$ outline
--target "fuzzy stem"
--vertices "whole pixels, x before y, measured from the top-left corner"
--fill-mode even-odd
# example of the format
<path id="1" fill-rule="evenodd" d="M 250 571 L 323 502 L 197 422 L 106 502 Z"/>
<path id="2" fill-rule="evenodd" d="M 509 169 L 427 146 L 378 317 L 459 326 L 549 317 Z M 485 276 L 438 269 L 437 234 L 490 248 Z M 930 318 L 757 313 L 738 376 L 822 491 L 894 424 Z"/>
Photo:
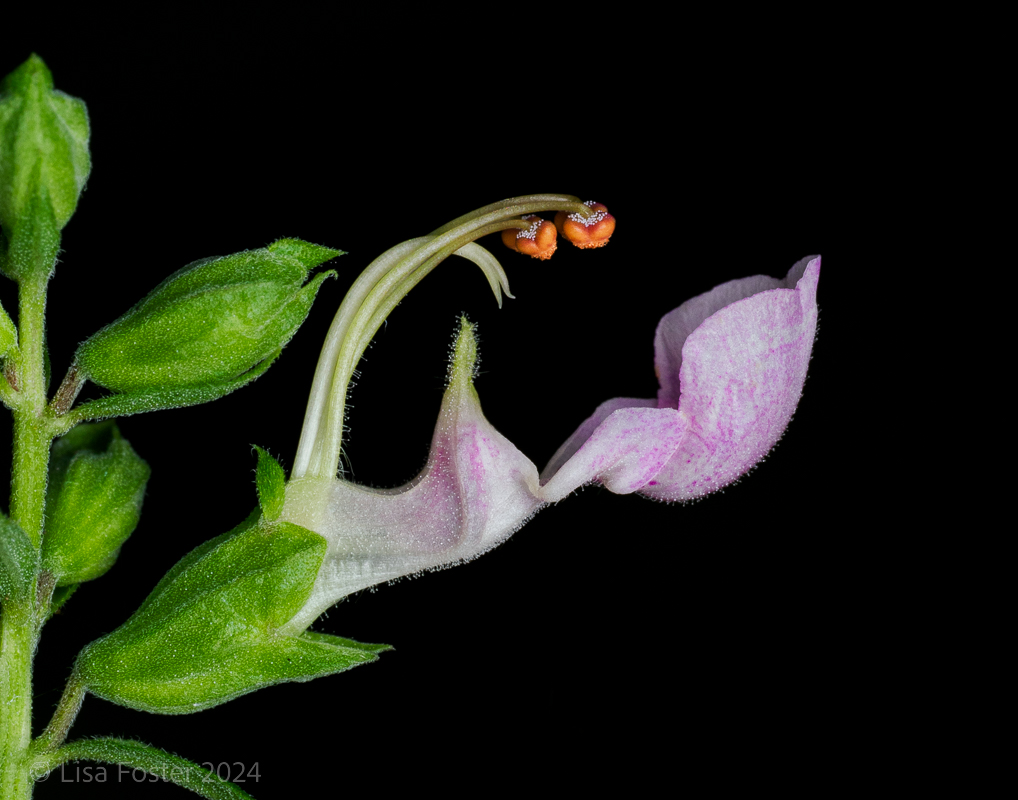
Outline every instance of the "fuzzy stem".
<path id="1" fill-rule="evenodd" d="M 37 548 L 41 547 L 50 444 L 53 433 L 46 412 L 45 351 L 44 325 L 47 276 L 28 275 L 19 282 L 19 333 L 20 349 L 14 364 L 18 378 L 19 402 L 13 410 L 14 430 L 10 517 L 25 533 Z M 52 586 L 43 587 L 42 598 L 37 598 L 38 575 L 25 599 L 5 598 L 0 625 L 0 796 L 6 800 L 26 800 L 32 796 L 33 781 L 30 775 L 29 750 L 31 742 L 32 696 L 32 665 L 41 624 Z"/>
<path id="2" fill-rule="evenodd" d="M 27 753 L 31 740 L 32 661 L 36 642 L 31 604 L 27 602 L 20 604 L 8 600 L 4 605 L 3 615 L 0 619 L 0 796 L 6 800 L 26 800 L 31 797 L 33 782 L 29 776 Z"/>
<path id="3" fill-rule="evenodd" d="M 51 435 L 48 423 L 43 417 L 46 404 L 46 392 L 44 366 L 44 323 L 46 292 L 46 279 L 28 278 L 19 284 L 20 313 L 19 318 L 19 331 L 21 344 L 20 387 L 23 402 L 14 412 L 14 460 L 12 472 L 11 517 L 38 547 L 41 541 L 41 537 Z"/>
<path id="4" fill-rule="evenodd" d="M 82 705 L 85 695 L 85 687 L 76 675 L 72 675 L 65 688 L 62 696 L 47 727 L 32 745 L 32 754 L 45 753 L 62 745 Z"/>

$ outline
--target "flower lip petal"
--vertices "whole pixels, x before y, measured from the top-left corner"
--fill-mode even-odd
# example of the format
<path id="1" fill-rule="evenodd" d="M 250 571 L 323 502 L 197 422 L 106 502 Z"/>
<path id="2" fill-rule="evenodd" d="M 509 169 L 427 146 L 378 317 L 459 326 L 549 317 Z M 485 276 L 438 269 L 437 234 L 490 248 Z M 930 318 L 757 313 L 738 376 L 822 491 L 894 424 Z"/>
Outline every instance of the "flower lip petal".
<path id="1" fill-rule="evenodd" d="M 764 291 L 782 287 L 783 281 L 768 276 L 758 275 L 725 283 L 687 301 L 663 317 L 659 323 L 655 335 L 655 368 L 660 380 L 659 406 L 677 408 L 680 394 L 680 375 L 682 363 L 682 348 L 686 340 L 703 322 L 726 306 Z"/>
<path id="2" fill-rule="evenodd" d="M 816 290 L 820 267 L 820 257 L 798 261 L 778 287 L 732 302 L 707 318 L 682 342 L 678 411 L 691 422 L 685 439 L 652 485 L 641 490 L 645 495 L 664 500 L 688 500 L 714 491 L 742 476 L 766 455 L 786 428 L 801 395 L 816 329 Z M 709 295 L 741 290 L 752 278 L 715 288 Z M 660 402 L 668 396 L 663 381 Z"/>
<path id="3" fill-rule="evenodd" d="M 593 414 L 579 426 L 575 432 L 563 443 L 552 457 L 541 473 L 541 482 L 544 486 L 572 456 L 576 453 L 608 416 L 618 409 L 627 408 L 654 408 L 658 405 L 654 399 L 622 398 L 614 398 L 599 405 Z"/>
<path id="4" fill-rule="evenodd" d="M 597 480 L 615 493 L 624 494 L 639 490 L 657 475 L 680 444 L 687 424 L 675 409 L 646 407 L 653 405 L 653 401 L 619 398 L 603 404 L 581 427 L 552 460 L 544 473 L 550 477 L 541 490 L 542 499 L 551 503 L 560 500 L 582 485 Z M 592 426 L 594 431 L 567 457 L 562 458 Z M 645 407 L 623 406 L 623 403 L 639 404 Z"/>
<path id="5" fill-rule="evenodd" d="M 621 397 L 603 403 L 557 451 L 542 474 L 542 498 L 553 503 L 587 481 L 598 480 L 616 494 L 635 491 L 658 500 L 687 500 L 709 493 L 737 479 L 765 456 L 785 429 L 801 394 L 816 328 L 816 292 L 821 258 L 812 256 L 796 263 L 783 280 L 761 275 L 729 282 L 683 304 L 660 321 L 655 338 L 655 360 L 661 385 L 657 401 Z M 652 412 L 673 412 L 674 417 L 654 416 Z"/>

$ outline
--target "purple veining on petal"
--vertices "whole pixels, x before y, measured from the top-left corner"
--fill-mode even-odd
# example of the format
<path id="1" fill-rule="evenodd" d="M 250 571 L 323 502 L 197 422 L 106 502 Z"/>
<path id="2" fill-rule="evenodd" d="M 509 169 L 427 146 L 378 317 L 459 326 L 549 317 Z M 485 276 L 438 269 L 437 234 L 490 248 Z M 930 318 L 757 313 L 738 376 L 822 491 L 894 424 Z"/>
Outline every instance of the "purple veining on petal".
<path id="1" fill-rule="evenodd" d="M 663 317 L 659 323 L 655 335 L 655 367 L 660 383 L 658 406 L 677 408 L 680 391 L 679 379 L 682 362 L 682 347 L 689 335 L 709 317 L 726 306 L 766 290 L 783 287 L 783 281 L 767 276 L 758 275 L 742 279 L 730 281 L 687 301 Z"/>
<path id="2" fill-rule="evenodd" d="M 609 413 L 577 450 L 561 465 L 541 488 L 541 497 L 550 502 L 558 501 L 582 485 L 597 479 L 615 493 L 629 493 L 640 489 L 660 471 L 680 444 L 686 425 L 676 410 L 639 407 L 622 407 Z M 603 405 L 600 410 L 620 401 L 616 400 Z"/>
<path id="3" fill-rule="evenodd" d="M 729 282 L 680 305 L 662 319 L 655 336 L 655 363 L 661 383 L 657 402 L 618 397 L 601 405 L 560 448 L 542 474 L 544 497 L 552 502 L 588 480 L 598 480 L 611 490 L 621 493 L 635 491 L 660 500 L 685 500 L 707 494 L 733 481 L 762 459 L 785 430 L 801 394 L 816 328 L 816 292 L 821 258 L 806 258 L 794 265 L 783 280 L 761 275 Z M 675 411 L 675 421 L 657 430 L 662 421 L 648 414 L 655 404 L 658 411 Z M 645 471 L 663 451 L 670 455 L 661 468 L 650 473 Z M 632 412 L 633 425 L 619 427 L 622 413 Z"/>
<path id="4" fill-rule="evenodd" d="M 678 412 L 690 421 L 688 433 L 672 459 L 656 477 L 657 485 L 642 490 L 645 495 L 659 499 L 684 500 L 701 496 L 732 482 L 759 462 L 775 444 L 791 418 L 800 397 L 815 334 L 816 316 L 815 292 L 819 276 L 820 258 L 800 260 L 776 287 L 730 303 L 704 320 L 683 342 L 679 360 L 671 353 L 668 360 L 680 362 Z M 727 283 L 707 295 L 731 296 L 733 288 Z M 744 285 L 753 278 L 731 283 Z"/>
<path id="5" fill-rule="evenodd" d="M 601 423 L 616 410 L 624 408 L 656 407 L 656 401 L 651 399 L 623 398 L 614 398 L 599 405 L 593 414 L 579 426 L 577 430 L 560 447 L 553 456 L 541 474 L 541 483 L 546 483 L 559 469 L 590 438 Z"/>
<path id="6" fill-rule="evenodd" d="M 300 616 L 312 619 L 347 594 L 413 573 L 455 564 L 476 557 L 501 543 L 526 522 L 542 505 L 536 466 L 486 420 L 469 381 L 452 381 L 445 395 L 432 442 L 428 463 L 417 479 L 395 490 L 375 490 L 339 480 L 332 483 L 326 514 L 319 531 L 330 544 L 313 593 Z"/>

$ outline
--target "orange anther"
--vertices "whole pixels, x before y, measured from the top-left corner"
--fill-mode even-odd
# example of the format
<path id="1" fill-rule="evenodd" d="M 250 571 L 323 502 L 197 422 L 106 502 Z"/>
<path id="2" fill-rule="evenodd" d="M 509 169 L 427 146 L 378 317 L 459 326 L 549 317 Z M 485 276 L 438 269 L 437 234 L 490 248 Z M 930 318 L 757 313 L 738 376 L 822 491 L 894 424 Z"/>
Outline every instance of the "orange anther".
<path id="1" fill-rule="evenodd" d="M 541 260 L 546 260 L 552 256 L 557 247 L 557 235 L 555 226 L 549 221 L 534 215 L 523 216 L 524 220 L 532 222 L 528 229 L 507 229 L 502 231 L 502 239 L 504 244 L 513 250 Z"/>
<path id="2" fill-rule="evenodd" d="M 584 204 L 591 208 L 595 213 L 587 219 L 578 214 L 559 211 L 555 218 L 555 226 L 564 237 L 576 246 L 583 249 L 602 247 L 607 243 L 615 228 L 615 219 L 603 204 L 587 200 Z"/>

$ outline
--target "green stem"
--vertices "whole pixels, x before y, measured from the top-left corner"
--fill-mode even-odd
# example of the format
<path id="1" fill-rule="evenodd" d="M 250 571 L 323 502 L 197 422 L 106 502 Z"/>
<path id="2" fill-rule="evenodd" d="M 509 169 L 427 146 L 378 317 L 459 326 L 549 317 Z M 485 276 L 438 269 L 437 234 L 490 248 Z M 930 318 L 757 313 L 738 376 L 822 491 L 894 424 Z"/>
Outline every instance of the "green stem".
<path id="1" fill-rule="evenodd" d="M 26 800 L 32 796 L 32 780 L 29 776 L 27 753 L 31 740 L 32 659 L 36 643 L 32 609 L 28 603 L 20 604 L 9 601 L 5 603 L 0 625 L 0 713 L 0 796 L 6 800 Z"/>
<path id="2" fill-rule="evenodd" d="M 11 518 L 18 523 L 36 546 L 40 547 L 43 524 L 44 503 L 47 480 L 50 437 L 48 427 L 39 419 L 28 413 L 16 413 L 14 429 L 14 459 L 12 475 Z"/>
<path id="3" fill-rule="evenodd" d="M 64 692 L 49 724 L 45 730 L 36 740 L 32 746 L 33 753 L 46 752 L 53 750 L 62 745 L 81 707 L 85 694 L 85 688 L 76 675 L 72 675 L 65 688 Z"/>
<path id="4" fill-rule="evenodd" d="M 44 324 L 47 276 L 26 275 L 19 283 L 19 350 L 13 365 L 17 379 L 18 401 L 14 409 L 14 433 L 10 515 L 37 548 L 41 547 L 50 443 L 52 438 L 51 425 L 46 415 L 45 354 Z M 0 796 L 6 800 L 28 800 L 32 796 L 33 781 L 30 770 L 30 757 L 32 709 L 32 665 L 44 611 L 49 599 L 52 586 L 44 587 L 41 598 L 37 598 L 38 575 L 25 599 L 6 598 L 0 620 Z"/>
<path id="5" fill-rule="evenodd" d="M 19 332 L 21 345 L 19 377 L 22 403 L 14 412 L 14 460 L 12 474 L 11 516 L 38 547 L 41 541 L 51 431 L 48 421 L 43 418 L 46 405 L 46 391 L 44 371 L 44 327 L 46 284 L 44 279 L 26 278 L 19 286 Z"/>

